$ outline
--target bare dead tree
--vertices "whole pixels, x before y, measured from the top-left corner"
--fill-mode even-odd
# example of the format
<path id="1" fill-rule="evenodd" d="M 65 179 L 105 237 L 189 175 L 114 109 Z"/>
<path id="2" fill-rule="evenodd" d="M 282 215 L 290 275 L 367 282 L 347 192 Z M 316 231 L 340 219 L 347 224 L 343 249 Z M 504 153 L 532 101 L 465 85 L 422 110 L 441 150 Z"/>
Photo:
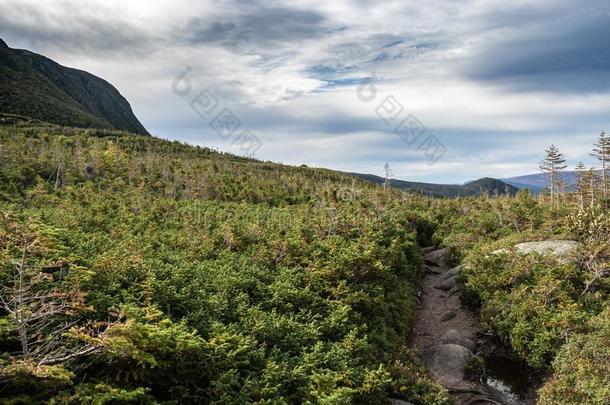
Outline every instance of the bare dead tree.
<path id="1" fill-rule="evenodd" d="M 393 174 L 391 169 L 389 163 L 385 163 L 384 168 L 384 178 L 383 189 L 384 193 L 385 193 L 391 182 L 391 181 Z"/>
<path id="2" fill-rule="evenodd" d="M 607 261 L 602 257 L 604 252 L 606 251 L 606 246 L 602 245 L 601 246 L 589 253 L 584 261 L 583 266 L 587 271 L 588 278 L 585 282 L 585 287 L 581 294 L 581 296 L 592 290 L 604 277 L 610 276 L 610 267 Z"/>
<path id="3" fill-rule="evenodd" d="M 46 266 L 29 264 L 30 254 L 40 244 L 40 238 L 27 234 L 21 239 L 21 253 L 19 258 L 12 263 L 14 270 L 12 275 L 0 289 L 0 308 L 7 313 L 11 320 L 21 348 L 20 352 L 15 357 L 21 360 L 33 362 L 39 365 L 52 365 L 101 351 L 103 344 L 103 335 L 114 322 L 83 322 L 83 315 L 88 311 L 83 294 L 77 289 L 62 289 L 42 271 Z"/>

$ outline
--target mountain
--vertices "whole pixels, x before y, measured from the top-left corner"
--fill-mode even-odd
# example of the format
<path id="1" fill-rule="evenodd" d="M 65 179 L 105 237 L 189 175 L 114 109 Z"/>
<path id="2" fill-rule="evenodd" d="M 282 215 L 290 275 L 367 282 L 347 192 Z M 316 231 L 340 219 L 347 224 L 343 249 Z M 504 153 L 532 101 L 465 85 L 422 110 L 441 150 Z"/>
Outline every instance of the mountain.
<path id="1" fill-rule="evenodd" d="M 394 187 L 406 190 L 413 191 L 426 195 L 438 197 L 476 196 L 483 193 L 496 194 L 502 194 L 507 193 L 514 195 L 519 189 L 511 185 L 499 180 L 491 178 L 482 178 L 462 185 L 438 184 L 415 182 L 392 179 L 390 185 Z M 369 174 L 348 173 L 355 176 L 377 184 L 384 184 L 385 178 Z"/>
<path id="2" fill-rule="evenodd" d="M 45 57 L 26 50 L 13 49 L 0 39 L 0 113 L 6 113 L 29 117 L 56 124 L 76 127 L 117 129 L 148 136 L 147 131 L 135 116 L 127 100 L 108 82 L 87 72 L 63 66 Z"/>
<path id="3" fill-rule="evenodd" d="M 547 175 L 543 173 L 536 173 L 527 175 L 513 177 L 501 179 L 504 182 L 520 189 L 528 189 L 537 194 L 541 192 L 548 187 L 548 183 L 549 181 Z M 577 180 L 577 171 L 565 171 L 561 173 L 561 175 L 566 185 L 567 190 L 571 191 L 575 189 Z"/>

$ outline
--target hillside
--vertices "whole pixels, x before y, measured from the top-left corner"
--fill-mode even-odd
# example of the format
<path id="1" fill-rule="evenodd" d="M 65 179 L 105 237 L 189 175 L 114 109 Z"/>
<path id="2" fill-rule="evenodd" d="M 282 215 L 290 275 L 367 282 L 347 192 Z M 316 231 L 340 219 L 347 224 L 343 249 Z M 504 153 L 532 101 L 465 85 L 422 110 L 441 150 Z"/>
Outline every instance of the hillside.
<path id="1" fill-rule="evenodd" d="M 415 284 L 421 276 L 421 257 L 417 244 L 431 244 L 429 220 L 399 198 L 399 191 L 382 192 L 380 187 L 338 172 L 257 161 L 174 142 L 104 129 L 70 128 L 18 120 L 17 125 L 0 125 L 0 266 L 0 320 L 0 402 L 57 403 L 382 403 L 390 396 L 428 404 L 447 404 L 447 392 L 431 380 L 405 348 L 415 313 Z M 3 301 L 27 307 L 18 316 L 41 315 L 43 327 L 33 321 L 20 336 L 13 327 L 12 305 L 2 307 Z M 22 257 L 28 258 L 18 270 L 26 274 L 20 280 L 14 265 Z M 15 298 L 24 289 L 26 303 Z"/>
<path id="2" fill-rule="evenodd" d="M 145 135 L 149 134 L 135 116 L 128 102 L 111 84 L 100 78 L 81 70 L 65 67 L 45 57 L 26 50 L 9 48 L 0 38 L 0 113 L 7 113 L 30 117 L 48 122 L 75 127 L 117 129 Z"/>
<path id="3" fill-rule="evenodd" d="M 391 179 L 390 185 L 400 189 L 417 192 L 423 195 L 438 197 L 459 197 L 477 196 L 486 193 L 492 195 L 507 194 L 514 195 L 519 189 L 499 180 L 488 178 L 483 178 L 462 185 L 440 184 L 425 183 Z M 376 184 L 383 184 L 386 180 L 382 177 L 368 174 L 350 173 L 352 175 L 366 180 Z"/>
<path id="4" fill-rule="evenodd" d="M 607 403 L 609 335 L 607 305 L 610 289 L 607 276 L 609 223 L 598 221 L 601 205 L 583 212 L 575 196 L 567 195 L 557 207 L 528 193 L 502 194 L 495 198 L 430 198 L 393 187 L 382 191 L 379 177 L 263 162 L 179 143 L 112 130 L 62 127 L 9 114 L 0 128 L 0 326 L 0 402 L 41 403 L 354 403 L 387 404 L 389 398 L 399 398 L 417 405 L 448 405 L 451 394 L 429 375 L 409 342 L 415 332 L 413 326 L 428 298 L 420 299 L 422 277 L 456 276 L 450 293 L 437 283 L 427 288 L 442 290 L 427 295 L 449 297 L 461 292 L 462 304 L 474 307 L 470 322 L 478 321 L 493 345 L 477 340 L 483 363 L 492 355 L 509 369 L 513 358 L 524 364 L 518 372 L 544 377 L 540 404 Z M 583 244 L 577 253 L 588 261 L 567 264 L 551 257 L 492 254 L 500 249 L 510 253 L 517 242 L 573 239 Z M 446 268 L 423 267 L 420 246 L 446 245 Z M 474 380 L 511 381 L 480 364 L 472 370 Z M 456 187 L 469 190 L 500 186 L 491 178 Z M 450 327 L 445 311 L 427 307 L 435 322 Z M 463 261 L 470 265 L 460 276 L 448 268 Z M 573 383 L 573 367 L 578 368 L 580 386 Z M 438 250 L 425 256 L 430 265 Z M 440 185 L 427 185 L 433 193 Z"/>

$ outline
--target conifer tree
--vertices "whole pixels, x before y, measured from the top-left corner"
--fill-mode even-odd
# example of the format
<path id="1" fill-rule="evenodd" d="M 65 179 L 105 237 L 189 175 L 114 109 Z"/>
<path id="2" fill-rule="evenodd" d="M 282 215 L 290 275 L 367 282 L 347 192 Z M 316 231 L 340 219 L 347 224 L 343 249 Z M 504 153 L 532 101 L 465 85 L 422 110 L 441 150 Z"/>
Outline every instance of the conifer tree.
<path id="1" fill-rule="evenodd" d="M 564 188 L 564 183 L 560 172 L 567 167 L 565 163 L 565 158 L 563 154 L 559 152 L 558 148 L 554 145 L 551 145 L 545 152 L 546 154 L 545 158 L 541 161 L 539 167 L 542 172 L 547 174 L 549 178 L 549 187 L 551 198 L 551 204 L 554 204 L 557 199 L 558 202 L 558 196 Z"/>
<path id="2" fill-rule="evenodd" d="M 576 165 L 577 175 L 577 193 L 581 202 L 581 209 L 587 203 L 590 207 L 594 207 L 596 203 L 596 193 L 597 185 L 599 182 L 599 177 L 596 169 L 593 167 L 586 169 Z"/>
<path id="3" fill-rule="evenodd" d="M 598 139 L 594 146 L 593 153 L 590 155 L 594 157 L 600 162 L 601 176 L 601 185 L 602 195 L 606 201 L 608 192 L 607 175 L 607 167 L 610 160 L 610 139 L 606 135 L 604 131 L 602 130 Z"/>

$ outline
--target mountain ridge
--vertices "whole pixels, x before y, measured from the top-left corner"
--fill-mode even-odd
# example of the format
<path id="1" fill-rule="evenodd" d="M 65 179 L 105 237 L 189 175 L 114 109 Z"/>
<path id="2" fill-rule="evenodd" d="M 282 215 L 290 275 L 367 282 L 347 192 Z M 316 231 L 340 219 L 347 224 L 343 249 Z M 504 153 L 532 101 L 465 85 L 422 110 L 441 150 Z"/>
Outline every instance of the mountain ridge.
<path id="1" fill-rule="evenodd" d="M 536 194 L 543 192 L 544 190 L 548 188 L 548 176 L 544 173 L 533 173 L 530 174 L 499 179 L 502 181 L 520 189 L 527 189 Z M 576 189 L 576 187 L 578 172 L 573 170 L 569 171 L 564 171 L 560 173 L 561 177 L 565 183 L 567 191 L 572 191 Z M 595 173 L 599 173 L 598 169 Z"/>
<path id="2" fill-rule="evenodd" d="M 27 50 L 11 48 L 0 38 L 0 112 L 25 116 L 56 124 L 76 127 L 118 129 L 142 135 L 150 135 L 136 117 L 129 103 L 113 85 L 101 78 L 83 70 L 63 66 L 49 58 Z"/>
<path id="3" fill-rule="evenodd" d="M 461 185 L 455 184 L 441 184 L 416 182 L 394 179 L 390 179 L 390 186 L 405 190 L 417 192 L 421 194 L 436 197 L 464 197 L 480 195 L 484 193 L 497 194 L 504 194 L 508 192 L 511 196 L 515 194 L 519 191 L 519 189 L 500 180 L 487 177 L 484 177 Z M 371 174 L 353 173 L 349 172 L 350 175 L 378 184 L 384 184 L 385 178 Z"/>

